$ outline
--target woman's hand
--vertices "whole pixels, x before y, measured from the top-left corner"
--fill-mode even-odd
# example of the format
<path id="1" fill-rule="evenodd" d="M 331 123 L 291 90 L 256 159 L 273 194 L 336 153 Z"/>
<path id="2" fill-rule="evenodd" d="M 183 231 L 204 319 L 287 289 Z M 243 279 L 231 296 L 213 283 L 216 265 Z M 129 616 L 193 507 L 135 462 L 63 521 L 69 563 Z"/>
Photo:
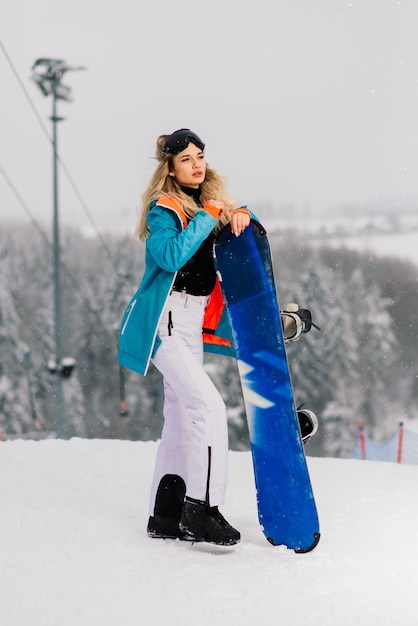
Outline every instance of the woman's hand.
<path id="1" fill-rule="evenodd" d="M 250 216 L 248 212 L 249 211 L 237 209 L 231 215 L 231 229 L 233 233 L 237 236 L 241 234 L 250 223 Z"/>

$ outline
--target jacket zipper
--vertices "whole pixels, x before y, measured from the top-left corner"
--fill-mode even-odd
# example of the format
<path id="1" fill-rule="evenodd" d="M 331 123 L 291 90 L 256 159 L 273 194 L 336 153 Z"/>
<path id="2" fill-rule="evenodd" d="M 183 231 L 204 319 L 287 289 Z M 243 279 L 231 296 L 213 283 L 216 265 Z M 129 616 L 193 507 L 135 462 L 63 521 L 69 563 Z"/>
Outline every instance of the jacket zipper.
<path id="1" fill-rule="evenodd" d="M 156 325 L 154 334 L 153 339 L 151 344 L 151 348 L 148 355 L 147 359 L 147 363 L 144 374 L 145 376 L 147 372 L 149 367 L 149 364 L 154 347 L 160 323 L 167 301 L 168 297 L 171 292 L 177 273 L 177 270 L 174 274 L 171 284 L 163 305 L 158 321 Z"/>
<path id="2" fill-rule="evenodd" d="M 156 325 L 154 334 L 153 339 L 151 344 L 151 348 L 148 354 L 147 359 L 144 375 L 148 372 L 151 355 L 153 350 L 158 332 L 160 321 L 164 311 L 168 296 L 170 294 L 177 275 L 177 270 L 173 276 L 171 284 L 167 294 L 166 298 Z M 181 232 L 185 227 L 181 218 L 179 214 L 175 210 L 170 207 L 165 207 L 174 213 L 174 215 L 178 218 L 181 228 Z M 126 324 L 126 322 L 123 327 L 124 331 Z"/>
<path id="3" fill-rule="evenodd" d="M 137 300 L 135 300 L 137 299 L 133 300 L 131 304 L 125 321 L 121 329 L 121 335 L 123 335 L 125 331 L 127 325 L 129 321 L 131 315 L 136 304 Z"/>

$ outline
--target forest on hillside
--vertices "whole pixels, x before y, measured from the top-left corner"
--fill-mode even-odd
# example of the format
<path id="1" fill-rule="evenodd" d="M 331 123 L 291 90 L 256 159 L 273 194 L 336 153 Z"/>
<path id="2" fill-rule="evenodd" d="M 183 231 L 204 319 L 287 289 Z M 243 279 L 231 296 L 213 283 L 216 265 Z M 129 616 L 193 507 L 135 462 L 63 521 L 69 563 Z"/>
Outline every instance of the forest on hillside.
<path id="1" fill-rule="evenodd" d="M 320 433 L 308 444 L 311 455 L 346 457 L 351 455 L 359 418 L 364 420 L 368 434 L 377 441 L 391 434 L 400 420 L 417 417 L 418 380 L 417 357 L 418 309 L 417 266 L 404 261 L 341 249 L 312 246 L 288 233 L 272 232 L 270 240 L 280 303 L 297 302 L 301 307 L 309 308 L 320 331 L 313 330 L 287 348 L 297 403 L 313 409 L 320 419 Z M 136 440 L 156 440 L 161 432 L 162 381 L 159 373 L 151 367 L 146 378 L 124 370 L 123 388 L 129 414 L 121 417 L 119 407 L 121 372 L 117 362 L 117 335 L 122 314 L 141 277 L 143 269 L 143 247 L 131 235 L 88 238 L 78 231 L 66 228 L 61 233 L 62 275 L 63 354 L 77 362 L 72 375 L 63 381 L 65 408 L 64 437 L 117 438 Z M 55 435 L 55 374 L 49 373 L 48 364 L 54 357 L 54 319 L 51 245 L 35 227 L 3 224 L 0 233 L 0 429 L 4 436 L 46 437 Z M 228 409 L 231 449 L 248 449 L 248 435 L 236 361 L 224 357 L 206 356 L 206 367 L 225 399 Z"/>

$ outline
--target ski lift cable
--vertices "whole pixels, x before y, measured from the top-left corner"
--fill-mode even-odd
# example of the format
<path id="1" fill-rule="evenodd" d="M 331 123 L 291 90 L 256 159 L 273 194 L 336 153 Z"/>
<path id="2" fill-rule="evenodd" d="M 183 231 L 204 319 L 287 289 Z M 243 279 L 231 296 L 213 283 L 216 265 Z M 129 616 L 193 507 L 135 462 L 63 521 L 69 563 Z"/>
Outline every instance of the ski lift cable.
<path id="1" fill-rule="evenodd" d="M 27 204 L 6 172 L 4 168 L 0 162 L 0 172 L 5 180 L 7 184 L 12 191 L 21 206 L 28 216 L 31 221 L 33 225 L 39 233 L 46 244 L 50 247 L 53 247 L 47 236 L 37 221 L 32 214 Z"/>
<path id="2" fill-rule="evenodd" d="M 0 173 L 3 177 L 20 204 L 30 219 L 33 225 L 41 236 L 44 243 L 52 250 L 53 245 L 44 231 L 31 212 L 28 206 L 0 162 Z M 68 278 L 75 288 L 79 286 L 79 282 L 68 267 L 68 266 L 62 258 L 61 262 Z M 91 313 L 96 313 L 90 303 L 88 299 L 86 301 L 86 305 Z"/>
<path id="3" fill-rule="evenodd" d="M 57 154 L 57 159 L 68 180 L 70 185 L 79 201 L 98 237 L 109 258 L 113 261 L 113 255 L 107 243 L 99 230 L 97 225 L 84 199 L 66 165 L 59 154 Z M 14 75 L 28 102 L 30 107 L 49 142 L 53 147 L 53 141 L 44 122 L 37 110 L 28 92 L 3 43 L 0 38 L 0 47 Z M 114 270 L 118 275 L 118 270 L 113 263 Z"/>
<path id="4" fill-rule="evenodd" d="M 18 201 L 30 219 L 33 225 L 40 235 L 45 244 L 52 250 L 52 244 L 43 230 L 32 214 L 27 204 L 0 163 L 0 172 L 8 185 L 16 197 Z M 124 372 L 120 366 L 120 402 L 120 416 L 123 417 L 127 416 L 129 412 L 126 407 L 124 387 L 121 386 L 123 380 L 123 386 L 125 386 Z M 69 269 L 65 262 L 61 260 L 62 265 L 65 270 L 66 275 L 73 285 L 74 287 L 78 287 L 79 283 Z M 95 315 L 98 312 L 93 309 L 90 299 L 86 298 L 84 302 L 90 312 Z M 46 342 L 37 333 L 36 338 L 42 349 L 46 349 L 48 347 Z"/>

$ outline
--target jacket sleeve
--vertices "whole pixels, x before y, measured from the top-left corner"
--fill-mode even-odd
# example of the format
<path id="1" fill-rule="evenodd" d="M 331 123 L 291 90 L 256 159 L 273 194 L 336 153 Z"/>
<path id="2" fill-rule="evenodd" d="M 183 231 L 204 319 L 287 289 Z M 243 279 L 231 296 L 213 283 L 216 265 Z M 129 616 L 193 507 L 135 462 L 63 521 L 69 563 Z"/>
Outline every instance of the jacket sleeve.
<path id="1" fill-rule="evenodd" d="M 176 272 L 194 255 L 204 240 L 208 237 L 218 221 L 209 212 L 202 210 L 197 212 L 195 216 L 189 223 L 187 227 L 183 229 L 179 217 L 173 212 L 165 208 L 156 206 L 149 211 L 147 220 L 150 230 L 150 234 L 147 240 L 147 250 L 152 256 L 159 267 L 170 272 Z"/>
<path id="2" fill-rule="evenodd" d="M 247 213 L 250 217 L 251 218 L 257 221 L 258 221 L 258 219 L 256 215 L 250 210 L 248 208 L 246 205 L 244 205 L 239 207 L 233 212 L 238 212 Z"/>

